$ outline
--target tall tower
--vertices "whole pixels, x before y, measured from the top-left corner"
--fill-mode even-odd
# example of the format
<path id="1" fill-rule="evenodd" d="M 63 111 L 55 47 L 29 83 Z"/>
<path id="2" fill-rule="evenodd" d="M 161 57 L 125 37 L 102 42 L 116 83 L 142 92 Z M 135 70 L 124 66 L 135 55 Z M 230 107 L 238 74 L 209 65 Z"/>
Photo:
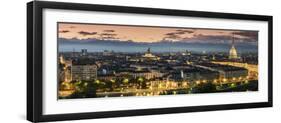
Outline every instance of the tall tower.
<path id="1" fill-rule="evenodd" d="M 231 47 L 229 53 L 229 59 L 237 59 L 238 57 L 236 49 L 234 45 L 234 33 L 231 34 L 233 34 L 232 38 L 232 42 Z"/>
<path id="2" fill-rule="evenodd" d="M 81 49 L 81 55 L 83 56 L 87 56 L 88 54 L 87 49 Z"/>

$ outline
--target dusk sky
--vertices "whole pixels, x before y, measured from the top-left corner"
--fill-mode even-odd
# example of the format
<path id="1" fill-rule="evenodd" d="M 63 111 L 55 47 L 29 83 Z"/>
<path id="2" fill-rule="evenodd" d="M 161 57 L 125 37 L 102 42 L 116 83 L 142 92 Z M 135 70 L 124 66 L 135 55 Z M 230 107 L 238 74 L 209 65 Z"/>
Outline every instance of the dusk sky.
<path id="1" fill-rule="evenodd" d="M 106 25 L 98 24 L 84 24 L 62 23 L 58 23 L 58 33 L 59 38 L 72 39 L 74 38 L 79 39 L 88 39 L 93 38 L 97 39 L 110 40 L 126 41 L 130 40 L 134 42 L 144 42 L 148 43 L 155 42 L 160 42 L 164 40 L 175 41 L 173 42 L 180 41 L 218 41 L 218 42 L 222 41 L 231 40 L 233 33 L 237 42 L 256 42 L 257 44 L 258 38 L 258 31 L 241 31 L 225 30 L 203 29 L 181 28 L 174 28 L 156 27 L 134 26 Z"/>

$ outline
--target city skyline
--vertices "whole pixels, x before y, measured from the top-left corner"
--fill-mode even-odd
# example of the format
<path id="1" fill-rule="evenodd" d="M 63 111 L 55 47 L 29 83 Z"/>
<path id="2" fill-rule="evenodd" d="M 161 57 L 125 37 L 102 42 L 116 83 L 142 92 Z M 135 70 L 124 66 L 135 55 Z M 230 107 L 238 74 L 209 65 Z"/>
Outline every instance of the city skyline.
<path id="1" fill-rule="evenodd" d="M 138 26 L 126 25 L 86 24 L 58 23 L 58 56 L 58 69 L 57 73 L 58 77 L 58 99 L 93 98 L 121 97 L 136 96 L 151 96 L 204 93 L 233 92 L 239 92 L 258 91 L 258 31 L 244 31 L 205 29 Z"/>

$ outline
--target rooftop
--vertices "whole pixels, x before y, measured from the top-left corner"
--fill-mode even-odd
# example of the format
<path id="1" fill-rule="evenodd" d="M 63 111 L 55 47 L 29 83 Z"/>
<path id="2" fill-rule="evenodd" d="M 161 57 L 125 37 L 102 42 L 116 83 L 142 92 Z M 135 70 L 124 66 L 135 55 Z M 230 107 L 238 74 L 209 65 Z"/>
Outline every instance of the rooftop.
<path id="1" fill-rule="evenodd" d="M 200 63 L 199 65 L 207 67 L 210 67 L 215 69 L 219 69 L 225 71 L 234 71 L 247 70 L 247 69 L 240 67 L 232 66 L 228 65 L 224 65 L 211 63 Z"/>
<path id="2" fill-rule="evenodd" d="M 72 65 L 95 65 L 95 61 L 91 59 L 87 58 L 82 58 L 78 59 L 72 60 Z"/>

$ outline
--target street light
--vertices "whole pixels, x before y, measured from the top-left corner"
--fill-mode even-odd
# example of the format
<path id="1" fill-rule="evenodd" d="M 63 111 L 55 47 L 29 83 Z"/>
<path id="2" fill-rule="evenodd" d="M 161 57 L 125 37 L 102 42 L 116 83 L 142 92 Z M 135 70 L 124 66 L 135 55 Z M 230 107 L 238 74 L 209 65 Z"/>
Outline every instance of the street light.
<path id="1" fill-rule="evenodd" d="M 113 83 L 117 82 L 113 79 L 109 80 Z"/>
<path id="2" fill-rule="evenodd" d="M 96 80 L 95 83 L 100 84 L 100 81 L 98 80 Z"/>
<path id="3" fill-rule="evenodd" d="M 201 81 L 204 83 L 205 83 L 208 81 L 206 80 Z"/>
<path id="4" fill-rule="evenodd" d="M 214 78 L 213 83 L 215 83 L 216 85 L 217 81 L 216 78 L 215 80 Z"/>
<path id="5" fill-rule="evenodd" d="M 127 84 L 129 81 L 126 77 L 123 81 L 124 84 Z"/>

